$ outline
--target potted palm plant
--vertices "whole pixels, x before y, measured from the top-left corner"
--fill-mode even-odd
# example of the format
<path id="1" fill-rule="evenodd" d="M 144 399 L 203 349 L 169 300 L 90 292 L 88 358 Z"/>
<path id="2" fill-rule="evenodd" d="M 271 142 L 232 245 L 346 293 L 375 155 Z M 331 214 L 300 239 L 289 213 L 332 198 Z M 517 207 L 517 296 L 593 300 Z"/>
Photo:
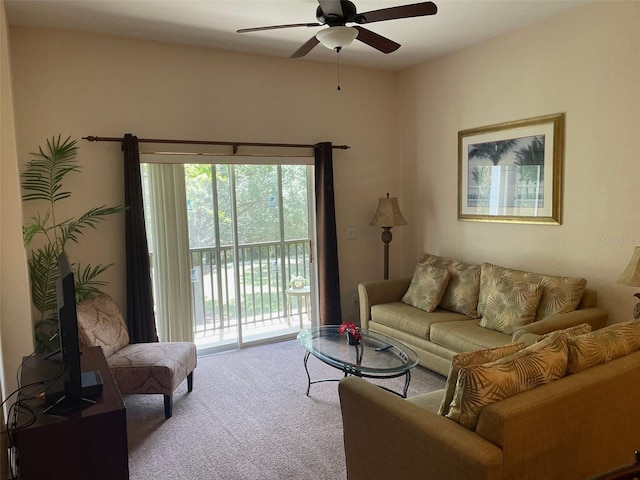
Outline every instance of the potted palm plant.
<path id="1" fill-rule="evenodd" d="M 29 218 L 23 229 L 24 246 L 29 246 L 37 238 L 41 243 L 31 249 L 28 261 L 33 305 L 38 312 L 34 323 L 36 351 L 43 352 L 57 350 L 59 343 L 57 336 L 57 308 L 56 283 L 58 276 L 57 258 L 69 241 L 78 243 L 80 235 L 88 228 L 94 228 L 108 216 L 123 211 L 121 206 L 110 207 L 104 205 L 90 209 L 76 219 L 68 218 L 61 219 L 57 214 L 56 207 L 58 203 L 70 197 L 72 192 L 63 189 L 62 181 L 69 173 L 81 171 L 76 159 L 78 148 L 76 140 L 68 136 L 63 142 L 60 135 L 47 141 L 45 149 L 41 146 L 38 153 L 31 153 L 33 158 L 27 164 L 22 176 L 23 202 L 38 201 L 44 206 L 36 215 Z M 100 288 L 106 284 L 96 278 L 112 265 L 82 265 L 78 263 L 74 267 L 77 301 L 80 302 L 101 293 Z"/>

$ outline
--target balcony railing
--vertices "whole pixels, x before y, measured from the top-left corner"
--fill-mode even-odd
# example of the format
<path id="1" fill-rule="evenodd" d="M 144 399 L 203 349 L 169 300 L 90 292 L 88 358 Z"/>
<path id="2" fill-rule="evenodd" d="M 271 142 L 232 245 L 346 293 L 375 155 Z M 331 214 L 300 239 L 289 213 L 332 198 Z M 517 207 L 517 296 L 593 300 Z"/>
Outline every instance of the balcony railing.
<path id="1" fill-rule="evenodd" d="M 271 242 L 248 244 L 242 244 L 236 248 L 229 246 L 190 249 L 194 326 L 194 333 L 196 338 L 233 336 L 237 334 L 239 319 L 243 329 L 274 325 L 287 324 L 287 302 L 286 291 L 292 278 L 297 277 L 310 278 L 310 241 L 306 239 L 281 242 Z M 305 313 L 308 319 L 309 312 L 300 310 L 308 308 L 306 301 L 297 305 L 298 313 Z"/>

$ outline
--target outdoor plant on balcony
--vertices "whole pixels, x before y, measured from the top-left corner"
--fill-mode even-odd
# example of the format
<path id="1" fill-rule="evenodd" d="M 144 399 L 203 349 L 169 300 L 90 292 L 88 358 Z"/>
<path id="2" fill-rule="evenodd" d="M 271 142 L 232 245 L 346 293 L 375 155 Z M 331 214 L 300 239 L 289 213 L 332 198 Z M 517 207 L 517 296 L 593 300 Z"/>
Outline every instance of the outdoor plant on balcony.
<path id="1" fill-rule="evenodd" d="M 57 329 L 57 307 L 56 284 L 58 276 L 57 256 L 63 252 L 68 241 L 78 243 L 80 237 L 88 227 L 94 228 L 109 215 L 124 211 L 122 206 L 110 207 L 104 205 L 90 209 L 77 218 L 60 218 L 56 209 L 58 203 L 70 197 L 72 192 L 63 189 L 62 181 L 69 173 L 81 171 L 76 159 L 78 149 L 76 141 L 68 137 L 63 142 L 60 135 L 47 141 L 46 148 L 39 147 L 39 152 L 29 154 L 34 157 L 27 164 L 22 176 L 23 201 L 40 201 L 44 207 L 23 226 L 23 237 L 25 248 L 38 238 L 39 245 L 32 248 L 28 262 L 31 287 L 32 302 L 38 313 L 34 326 L 37 352 L 52 351 L 58 348 Z M 87 264 L 83 266 L 79 263 L 72 266 L 74 272 L 77 301 L 80 302 L 101 293 L 100 288 L 106 284 L 96 278 L 112 265 L 95 265 Z"/>

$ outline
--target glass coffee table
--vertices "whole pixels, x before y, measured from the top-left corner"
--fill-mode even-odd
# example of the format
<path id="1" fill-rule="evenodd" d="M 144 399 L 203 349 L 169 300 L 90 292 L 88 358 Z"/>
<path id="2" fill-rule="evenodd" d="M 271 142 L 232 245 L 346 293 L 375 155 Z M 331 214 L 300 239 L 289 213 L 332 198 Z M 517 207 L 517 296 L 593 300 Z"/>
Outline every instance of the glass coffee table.
<path id="1" fill-rule="evenodd" d="M 308 379 L 308 385 L 306 394 L 308 397 L 311 384 L 330 381 L 339 381 L 340 379 L 311 380 L 307 364 L 310 354 L 323 362 L 344 372 L 344 378 L 348 375 L 370 378 L 393 378 L 405 375 L 405 383 L 402 393 L 390 391 L 406 398 L 411 376 L 410 370 L 418 364 L 418 358 L 416 353 L 406 345 L 392 338 L 382 334 L 365 330 L 361 330 L 362 338 L 359 345 L 349 345 L 345 336 L 338 333 L 338 325 L 317 327 L 301 331 L 296 338 L 305 349 L 304 364 Z"/>

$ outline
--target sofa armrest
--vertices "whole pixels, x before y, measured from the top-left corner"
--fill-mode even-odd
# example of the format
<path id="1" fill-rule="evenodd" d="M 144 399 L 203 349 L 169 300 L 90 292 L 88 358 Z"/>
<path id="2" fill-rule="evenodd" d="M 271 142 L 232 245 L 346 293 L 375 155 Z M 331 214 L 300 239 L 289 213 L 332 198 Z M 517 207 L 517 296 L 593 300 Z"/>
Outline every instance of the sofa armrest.
<path id="1" fill-rule="evenodd" d="M 606 325 L 608 317 L 608 312 L 599 307 L 590 307 L 552 316 L 543 320 L 526 325 L 517 329 L 513 334 L 512 341 L 516 342 L 526 334 L 534 334 L 541 335 L 555 331 L 586 323 L 590 324 L 593 330 L 600 329 Z"/>
<path id="2" fill-rule="evenodd" d="M 339 392 L 342 414 L 348 480 L 377 480 L 397 478 L 408 479 L 486 480 L 502 478 L 502 452 L 500 448 L 471 431 L 449 419 L 429 411 L 358 377 L 348 377 L 340 381 Z"/>
<path id="3" fill-rule="evenodd" d="M 537 479 L 584 479 L 627 462 L 633 451 L 638 449 L 638 433 L 640 429 L 640 417 L 637 413 L 637 406 L 640 402 L 640 389 L 636 387 L 640 369 L 640 352 L 635 352 L 606 363 L 595 366 L 487 406 L 482 410 L 476 431 L 491 442 L 504 447 L 504 478 L 522 478 L 522 471 L 527 473 L 526 478 Z"/>
<path id="4" fill-rule="evenodd" d="M 403 278 L 399 279 L 365 282 L 358 285 L 360 316 L 360 325 L 363 329 L 367 329 L 370 317 L 371 306 L 381 304 L 396 302 L 400 301 L 410 286 L 411 278 Z"/>

